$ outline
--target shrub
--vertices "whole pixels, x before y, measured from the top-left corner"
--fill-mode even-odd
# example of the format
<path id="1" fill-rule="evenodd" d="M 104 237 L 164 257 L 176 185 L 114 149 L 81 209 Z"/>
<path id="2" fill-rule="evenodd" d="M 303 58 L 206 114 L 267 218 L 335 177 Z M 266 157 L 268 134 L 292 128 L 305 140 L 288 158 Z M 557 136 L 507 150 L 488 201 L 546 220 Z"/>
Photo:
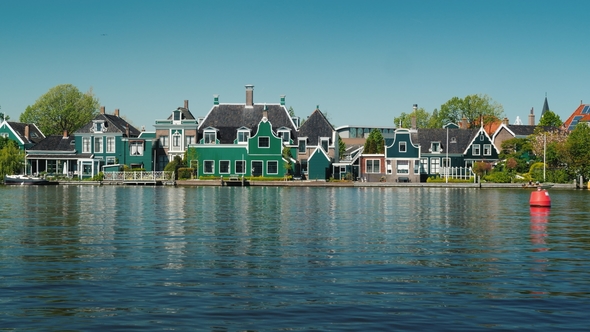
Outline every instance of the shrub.
<path id="1" fill-rule="evenodd" d="M 190 179 L 194 175 L 195 169 L 193 168 L 178 168 L 177 173 L 178 171 L 178 179 Z"/>
<path id="2" fill-rule="evenodd" d="M 494 172 L 490 174 L 483 177 L 483 179 L 489 182 L 502 183 L 509 183 L 513 180 L 510 174 L 506 172 Z"/>

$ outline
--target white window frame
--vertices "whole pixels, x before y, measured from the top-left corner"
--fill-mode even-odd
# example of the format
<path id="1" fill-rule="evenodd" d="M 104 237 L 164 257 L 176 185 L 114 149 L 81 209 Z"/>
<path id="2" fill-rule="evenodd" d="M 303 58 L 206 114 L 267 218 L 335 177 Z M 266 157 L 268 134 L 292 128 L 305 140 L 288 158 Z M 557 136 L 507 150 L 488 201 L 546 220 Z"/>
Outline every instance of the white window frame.
<path id="1" fill-rule="evenodd" d="M 222 174 L 231 174 L 231 164 L 230 160 L 219 160 L 219 173 Z M 226 163 L 227 165 L 227 170 L 225 171 L 223 171 L 222 163 Z"/>
<path id="2" fill-rule="evenodd" d="M 440 174 L 440 158 L 430 158 L 430 173 L 428 174 Z"/>
<path id="3" fill-rule="evenodd" d="M 277 131 L 277 135 L 281 138 L 282 142 L 289 143 L 290 143 L 290 130 L 286 129 L 280 129 Z"/>
<path id="4" fill-rule="evenodd" d="M 171 147 L 173 151 L 178 151 L 182 149 L 182 136 L 180 133 L 176 132 L 172 135 L 172 142 Z"/>
<path id="5" fill-rule="evenodd" d="M 266 148 L 270 148 L 270 137 L 268 136 L 262 136 L 258 137 L 258 147 L 266 149 Z M 261 141 L 261 139 L 266 139 L 267 143 L 267 145 L 266 146 L 262 146 Z"/>
<path id="6" fill-rule="evenodd" d="M 420 159 L 420 171 L 426 173 L 424 174 L 428 174 L 429 170 L 429 158 L 425 157 L 424 157 Z"/>
<path id="7" fill-rule="evenodd" d="M 115 153 L 116 147 L 116 143 L 115 137 L 110 136 L 106 138 L 106 152 L 109 153 Z"/>
<path id="8" fill-rule="evenodd" d="M 329 138 L 321 138 L 320 141 L 320 145 L 322 149 L 326 152 L 328 152 L 329 148 Z"/>
<path id="9" fill-rule="evenodd" d="M 267 174 L 279 174 L 278 161 L 274 160 L 268 160 L 267 163 L 266 168 L 267 166 Z M 271 164 L 274 164 L 275 166 L 276 171 L 275 172 L 271 172 Z"/>
<path id="10" fill-rule="evenodd" d="M 396 174 L 410 174 L 410 165 L 409 160 L 397 160 L 396 163 Z"/>
<path id="11" fill-rule="evenodd" d="M 365 162 L 365 173 L 374 174 L 376 174 L 381 173 L 380 164 L 381 160 L 379 159 L 366 159 Z M 377 169 L 377 171 L 374 170 Z M 371 166 L 368 165 L 370 164 Z"/>
<path id="12" fill-rule="evenodd" d="M 472 155 L 475 156 L 480 156 L 481 154 L 481 149 L 480 144 L 473 144 L 472 147 Z"/>
<path id="13" fill-rule="evenodd" d="M 82 153 L 91 153 L 91 138 L 89 137 L 83 137 L 82 140 Z"/>
<path id="14" fill-rule="evenodd" d="M 97 153 L 103 153 L 104 149 L 104 144 L 103 137 L 93 137 L 94 143 L 94 152 Z"/>
<path id="15" fill-rule="evenodd" d="M 203 174 L 215 174 L 215 161 L 213 160 L 204 160 L 203 163 Z M 207 165 L 209 164 L 211 168 L 211 170 L 209 173 L 207 170 Z"/>
<path id="16" fill-rule="evenodd" d="M 114 165 L 116 162 L 116 157 L 112 156 L 107 156 L 106 159 L 106 164 L 109 165 Z"/>
<path id="17" fill-rule="evenodd" d="M 204 144 L 216 144 L 217 139 L 216 137 L 217 131 L 215 130 L 205 130 L 204 133 L 203 140 Z"/>
<path id="18" fill-rule="evenodd" d="M 430 152 L 435 153 L 440 153 L 441 151 L 441 146 L 440 142 L 431 142 L 431 145 Z"/>
<path id="19" fill-rule="evenodd" d="M 491 144 L 484 144 L 483 147 L 483 155 L 486 156 L 491 156 L 492 154 L 492 149 Z"/>
<path id="20" fill-rule="evenodd" d="M 402 153 L 406 153 L 407 151 L 407 143 L 404 141 L 400 141 L 399 144 L 399 152 Z"/>
<path id="21" fill-rule="evenodd" d="M 414 174 L 420 174 L 420 161 L 419 159 L 415 159 L 413 162 L 414 170 Z"/>
<path id="22" fill-rule="evenodd" d="M 185 146 L 188 147 L 190 145 L 195 143 L 195 136 L 193 135 L 189 135 L 185 136 Z"/>
<path id="23" fill-rule="evenodd" d="M 236 160 L 234 164 L 235 164 L 235 174 L 246 174 L 246 167 L 247 165 L 246 160 Z M 238 162 L 241 162 L 242 164 L 242 170 L 241 172 L 239 171 Z"/>
<path id="24" fill-rule="evenodd" d="M 167 135 L 163 135 L 162 137 L 161 135 L 159 139 L 162 146 L 162 147 L 167 148 L 168 148 L 169 144 L 169 136 Z"/>
<path id="25" fill-rule="evenodd" d="M 144 142 L 142 141 L 130 141 L 129 144 L 129 152 L 130 156 L 143 156 L 144 152 Z"/>
<path id="26" fill-rule="evenodd" d="M 239 129 L 237 133 L 237 143 L 240 144 L 247 144 L 248 141 L 250 137 L 250 130 L 243 129 Z"/>

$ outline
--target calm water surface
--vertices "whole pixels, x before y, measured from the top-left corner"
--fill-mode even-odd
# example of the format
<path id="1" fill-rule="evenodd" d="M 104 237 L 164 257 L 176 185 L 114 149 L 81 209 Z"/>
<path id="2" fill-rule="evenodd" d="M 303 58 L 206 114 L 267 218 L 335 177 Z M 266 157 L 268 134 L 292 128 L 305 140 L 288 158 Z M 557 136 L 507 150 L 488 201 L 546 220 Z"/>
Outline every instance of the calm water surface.
<path id="1" fill-rule="evenodd" d="M 247 188 L 213 187 L 196 188 L 92 186 L 0 187 L 0 330 L 86 331 L 149 330 L 257 331 L 268 330 L 431 330 L 435 331 L 510 330 L 528 331 L 583 330 L 590 328 L 590 192 L 557 190 L 550 191 L 553 207 L 549 210 L 531 210 L 528 205 L 530 191 L 518 189 L 371 188 Z"/>

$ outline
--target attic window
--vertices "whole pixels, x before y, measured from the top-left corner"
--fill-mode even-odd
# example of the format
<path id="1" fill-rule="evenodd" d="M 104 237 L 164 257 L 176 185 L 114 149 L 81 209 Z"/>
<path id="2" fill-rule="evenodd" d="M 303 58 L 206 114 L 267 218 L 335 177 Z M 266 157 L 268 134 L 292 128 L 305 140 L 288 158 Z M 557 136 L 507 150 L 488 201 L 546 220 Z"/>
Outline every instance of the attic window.
<path id="1" fill-rule="evenodd" d="M 204 131 L 204 144 L 216 144 L 216 130 L 214 129 L 208 129 Z"/>
<path id="2" fill-rule="evenodd" d="M 480 132 L 479 140 L 482 141 L 484 140 L 484 136 L 483 131 L 481 134 Z"/>
<path id="3" fill-rule="evenodd" d="M 36 138 L 39 136 L 34 132 L 30 134 L 32 136 L 30 137 Z"/>
<path id="4" fill-rule="evenodd" d="M 450 143 L 457 143 L 457 141 L 456 137 L 451 137 L 450 139 Z"/>
<path id="5" fill-rule="evenodd" d="M 440 142 L 432 142 L 430 152 L 435 153 L 439 153 L 441 151 L 440 146 Z"/>
<path id="6" fill-rule="evenodd" d="M 93 120 L 93 125 L 91 129 L 91 132 L 98 133 L 102 132 L 106 132 L 106 125 L 104 121 L 105 120 Z"/>
<path id="7" fill-rule="evenodd" d="M 250 130 L 244 127 L 238 129 L 237 136 L 237 143 L 240 144 L 245 144 L 247 143 L 250 136 Z"/>
<path id="8" fill-rule="evenodd" d="M 178 110 L 173 111 L 173 121 L 180 121 L 181 119 L 181 111 L 177 109 Z"/>
<path id="9" fill-rule="evenodd" d="M 329 139 L 327 138 L 322 138 L 321 141 L 321 145 L 322 149 L 326 152 L 328 152 L 329 144 Z"/>
<path id="10" fill-rule="evenodd" d="M 283 142 L 288 143 L 290 142 L 290 130 L 286 128 L 282 128 L 278 130 L 278 136 L 281 137 Z"/>

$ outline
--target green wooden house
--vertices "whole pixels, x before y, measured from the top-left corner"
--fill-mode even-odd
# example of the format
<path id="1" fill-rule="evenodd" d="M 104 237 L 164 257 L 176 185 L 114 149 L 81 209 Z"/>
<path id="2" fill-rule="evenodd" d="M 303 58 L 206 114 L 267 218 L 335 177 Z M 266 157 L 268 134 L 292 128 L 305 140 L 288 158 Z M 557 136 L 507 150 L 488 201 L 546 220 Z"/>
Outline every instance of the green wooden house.
<path id="1" fill-rule="evenodd" d="M 33 146 L 45 138 L 44 134 L 41 131 L 35 124 L 30 124 L 18 122 L 7 121 L 3 120 L 0 124 L 0 137 L 5 137 L 15 141 L 18 145 L 21 150 L 25 150 Z"/>
<path id="2" fill-rule="evenodd" d="M 74 133 L 76 150 L 78 154 L 77 169 L 80 178 L 91 177 L 102 171 L 102 166 L 119 164 L 126 165 L 132 169 L 143 169 L 151 172 L 154 168 L 154 151 L 156 139 L 155 133 L 145 133 L 140 131 L 119 116 L 119 109 L 115 110 L 115 114 L 106 114 L 102 106 L 100 114 Z"/>

